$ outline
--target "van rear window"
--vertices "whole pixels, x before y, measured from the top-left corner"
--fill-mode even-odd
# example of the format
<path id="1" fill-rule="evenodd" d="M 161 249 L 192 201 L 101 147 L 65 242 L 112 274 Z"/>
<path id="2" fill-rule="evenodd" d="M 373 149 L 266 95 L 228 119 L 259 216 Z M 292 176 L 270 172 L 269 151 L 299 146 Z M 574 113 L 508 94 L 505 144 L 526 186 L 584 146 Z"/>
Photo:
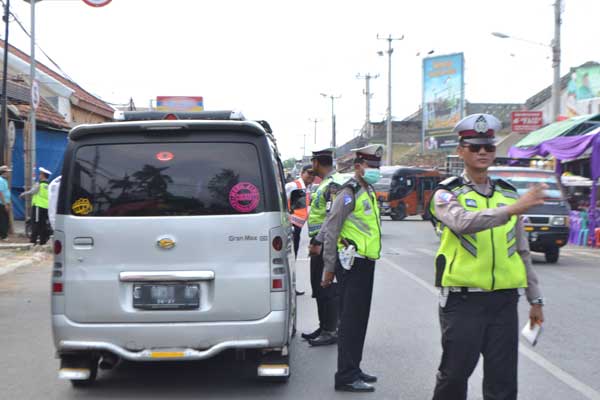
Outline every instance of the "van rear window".
<path id="1" fill-rule="evenodd" d="M 83 146 L 76 151 L 70 183 L 69 208 L 73 215 L 108 217 L 218 215 L 259 213 L 264 211 L 263 185 L 257 149 L 250 143 L 179 143 L 102 144 Z"/>

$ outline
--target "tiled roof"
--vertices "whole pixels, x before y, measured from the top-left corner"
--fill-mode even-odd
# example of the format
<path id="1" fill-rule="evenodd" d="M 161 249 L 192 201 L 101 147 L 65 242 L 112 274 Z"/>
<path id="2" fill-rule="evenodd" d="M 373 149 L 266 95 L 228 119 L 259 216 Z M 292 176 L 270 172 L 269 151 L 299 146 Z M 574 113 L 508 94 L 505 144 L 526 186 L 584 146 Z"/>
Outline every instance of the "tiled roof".
<path id="1" fill-rule="evenodd" d="M 49 75 L 74 91 L 73 95 L 78 101 L 76 105 L 78 107 L 102 116 L 113 119 L 114 109 L 105 102 L 86 91 L 77 84 L 59 74 L 38 61 L 36 63 L 37 69 Z M 17 48 L 9 44 L 9 52 L 14 55 L 29 63 L 31 57 Z M 5 41 L 0 39 L 0 47 L 5 48 Z"/>
<path id="2" fill-rule="evenodd" d="M 71 128 L 69 124 L 61 114 L 56 111 L 52 105 L 47 102 L 44 98 L 40 98 L 40 103 L 36 111 L 36 121 L 54 128 L 65 129 L 67 130 Z M 10 92 L 6 91 L 9 95 L 8 99 L 8 103 L 13 106 L 18 110 L 19 114 L 15 116 L 24 120 L 28 118 L 31 108 L 28 100 L 22 98 L 17 98 L 10 96 Z M 18 84 L 14 82 L 10 82 L 11 85 L 16 91 L 30 93 L 30 86 L 21 82 Z"/>

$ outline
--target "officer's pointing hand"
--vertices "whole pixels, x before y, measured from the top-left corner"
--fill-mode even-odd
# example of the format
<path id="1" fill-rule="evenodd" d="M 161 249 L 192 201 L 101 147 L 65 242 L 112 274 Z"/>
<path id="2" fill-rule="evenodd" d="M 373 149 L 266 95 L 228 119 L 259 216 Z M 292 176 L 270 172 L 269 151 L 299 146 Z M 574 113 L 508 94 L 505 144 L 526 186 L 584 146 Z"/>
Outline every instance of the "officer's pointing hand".
<path id="1" fill-rule="evenodd" d="M 525 194 L 520 197 L 518 201 L 508 207 L 509 215 L 519 215 L 525 213 L 529 209 L 534 206 L 538 205 L 542 205 L 546 196 L 545 190 L 548 189 L 548 185 L 544 184 L 536 184 L 529 190 Z"/>

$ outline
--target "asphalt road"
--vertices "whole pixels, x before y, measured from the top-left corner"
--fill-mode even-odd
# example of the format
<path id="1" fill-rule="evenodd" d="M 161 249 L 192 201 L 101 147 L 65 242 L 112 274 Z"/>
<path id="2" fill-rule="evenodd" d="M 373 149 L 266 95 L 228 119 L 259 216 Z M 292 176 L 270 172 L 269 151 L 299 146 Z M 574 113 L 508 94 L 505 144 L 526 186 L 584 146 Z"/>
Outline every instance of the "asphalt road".
<path id="1" fill-rule="evenodd" d="M 74 390 L 69 382 L 57 380 L 58 361 L 54 357 L 49 320 L 49 264 L 41 264 L 0 275 L 0 341 L 2 352 L 0 359 L 0 399 L 173 399 L 177 398 L 234 399 L 325 399 L 361 396 L 334 392 L 333 383 L 336 361 L 336 347 L 311 348 L 297 336 L 292 348 L 292 376 L 288 384 L 272 384 L 255 381 L 248 376 L 242 364 L 234 361 L 229 353 L 209 361 L 181 364 L 141 364 L 123 363 L 112 371 L 100 371 L 98 380 L 92 388 Z M 383 221 L 383 257 L 377 264 L 374 298 L 363 363 L 364 371 L 380 376 L 376 393 L 362 396 L 379 399 L 427 399 L 431 397 L 440 355 L 440 335 L 437 317 L 437 295 L 431 285 L 433 278 L 433 258 L 437 243 L 430 224 L 414 218 L 402 222 Z M 533 257 L 546 298 L 544 333 L 536 347 L 521 343 L 519 370 L 520 399 L 569 400 L 600 399 L 600 342 L 597 338 L 600 331 L 600 317 L 597 308 L 600 303 L 600 251 L 566 249 L 556 265 L 545 264 L 541 256 Z M 298 286 L 307 290 L 307 295 L 299 297 L 299 330 L 312 331 L 316 326 L 316 309 L 310 294 L 306 253 L 304 244 L 298 263 Z M 469 399 L 481 399 L 481 367 L 477 368 L 470 381 Z M 526 322 L 528 307 L 523 299 L 520 304 L 521 326 Z"/>

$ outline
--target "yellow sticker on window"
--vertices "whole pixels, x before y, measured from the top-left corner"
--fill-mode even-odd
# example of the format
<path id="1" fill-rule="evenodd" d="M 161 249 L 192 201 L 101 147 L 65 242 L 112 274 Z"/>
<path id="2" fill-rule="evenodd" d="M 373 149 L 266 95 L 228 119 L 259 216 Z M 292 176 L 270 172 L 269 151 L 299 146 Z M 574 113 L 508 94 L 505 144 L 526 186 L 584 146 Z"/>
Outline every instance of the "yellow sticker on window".
<path id="1" fill-rule="evenodd" d="M 89 199 L 85 198 L 81 198 L 77 200 L 72 204 L 72 210 L 74 214 L 79 215 L 86 215 L 90 214 L 93 210 L 93 207 Z"/>

